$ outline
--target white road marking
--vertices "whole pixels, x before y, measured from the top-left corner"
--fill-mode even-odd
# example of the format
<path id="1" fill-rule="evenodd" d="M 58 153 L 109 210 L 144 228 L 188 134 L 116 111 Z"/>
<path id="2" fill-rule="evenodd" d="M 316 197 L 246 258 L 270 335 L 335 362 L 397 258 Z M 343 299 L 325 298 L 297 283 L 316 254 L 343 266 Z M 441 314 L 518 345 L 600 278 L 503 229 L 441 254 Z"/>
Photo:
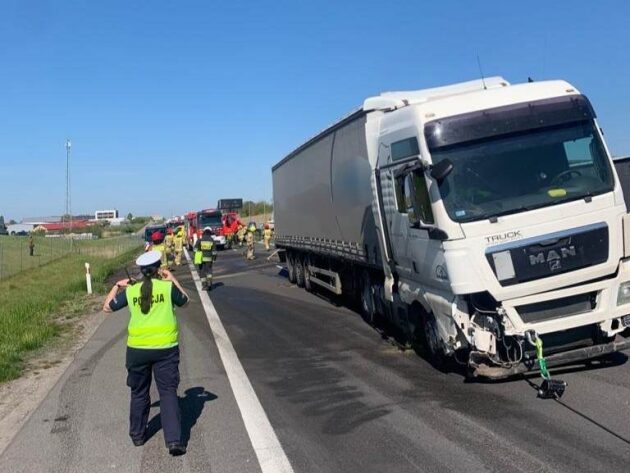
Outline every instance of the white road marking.
<path id="1" fill-rule="evenodd" d="M 206 315 L 224 367 L 252 445 L 263 473 L 295 473 L 261 404 L 251 384 L 228 336 L 217 312 L 207 292 L 202 290 L 200 278 L 190 258 L 188 251 L 184 250 L 193 279 Z"/>

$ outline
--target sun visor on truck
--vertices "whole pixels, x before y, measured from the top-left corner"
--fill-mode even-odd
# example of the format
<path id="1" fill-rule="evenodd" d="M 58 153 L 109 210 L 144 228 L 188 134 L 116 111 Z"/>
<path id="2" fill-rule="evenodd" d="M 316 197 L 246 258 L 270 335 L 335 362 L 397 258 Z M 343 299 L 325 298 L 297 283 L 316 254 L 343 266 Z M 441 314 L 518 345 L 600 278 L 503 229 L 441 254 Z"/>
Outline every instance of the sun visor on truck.
<path id="1" fill-rule="evenodd" d="M 461 143 L 481 140 L 500 135 L 507 135 L 540 128 L 554 126 L 594 119 L 596 116 L 588 99 L 582 95 L 573 95 L 516 104 L 473 112 L 445 118 L 429 122 L 425 126 L 425 136 L 429 149 L 441 148 Z"/>

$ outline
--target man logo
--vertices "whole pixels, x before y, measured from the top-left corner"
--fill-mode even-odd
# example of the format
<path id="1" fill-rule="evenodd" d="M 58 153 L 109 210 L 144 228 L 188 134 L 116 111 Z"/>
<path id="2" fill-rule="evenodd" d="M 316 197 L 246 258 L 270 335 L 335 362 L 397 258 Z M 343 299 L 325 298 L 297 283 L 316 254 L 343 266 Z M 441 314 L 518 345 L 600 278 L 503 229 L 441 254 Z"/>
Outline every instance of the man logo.
<path id="1" fill-rule="evenodd" d="M 546 252 L 540 252 L 535 255 L 529 255 L 529 261 L 531 266 L 548 263 L 551 272 L 556 271 L 562 268 L 562 264 L 561 261 L 568 258 L 576 256 L 576 251 L 574 245 L 567 247 L 563 247 Z"/>

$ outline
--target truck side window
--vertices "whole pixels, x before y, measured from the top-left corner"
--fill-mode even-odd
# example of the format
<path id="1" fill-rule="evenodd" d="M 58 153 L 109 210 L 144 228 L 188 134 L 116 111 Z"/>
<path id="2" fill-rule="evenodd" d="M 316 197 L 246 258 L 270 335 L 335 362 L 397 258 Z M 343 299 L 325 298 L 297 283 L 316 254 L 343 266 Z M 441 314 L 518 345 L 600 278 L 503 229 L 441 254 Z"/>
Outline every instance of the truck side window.
<path id="1" fill-rule="evenodd" d="M 433 224 L 434 220 L 431 207 L 425 178 L 422 172 L 411 172 L 404 177 L 404 200 L 405 210 L 409 217 L 411 223 L 416 225 L 420 223 Z"/>
<path id="2" fill-rule="evenodd" d="M 404 186 L 405 176 L 400 176 L 395 179 L 395 188 L 397 208 L 398 212 L 403 214 L 407 214 L 407 209 L 405 201 L 405 197 Z"/>

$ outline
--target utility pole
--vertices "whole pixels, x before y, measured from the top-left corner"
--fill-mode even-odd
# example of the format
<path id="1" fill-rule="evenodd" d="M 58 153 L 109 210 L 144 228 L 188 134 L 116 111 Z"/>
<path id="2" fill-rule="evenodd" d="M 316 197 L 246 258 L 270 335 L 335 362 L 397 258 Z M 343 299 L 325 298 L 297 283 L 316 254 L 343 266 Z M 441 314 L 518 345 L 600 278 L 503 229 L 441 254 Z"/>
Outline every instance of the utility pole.
<path id="1" fill-rule="evenodd" d="M 70 174 L 69 163 L 71 146 L 71 142 L 68 138 L 65 145 L 66 151 L 66 202 L 65 215 L 64 219 L 68 219 L 69 223 L 68 229 L 68 233 L 70 233 L 72 228 L 71 202 L 70 185 Z"/>

